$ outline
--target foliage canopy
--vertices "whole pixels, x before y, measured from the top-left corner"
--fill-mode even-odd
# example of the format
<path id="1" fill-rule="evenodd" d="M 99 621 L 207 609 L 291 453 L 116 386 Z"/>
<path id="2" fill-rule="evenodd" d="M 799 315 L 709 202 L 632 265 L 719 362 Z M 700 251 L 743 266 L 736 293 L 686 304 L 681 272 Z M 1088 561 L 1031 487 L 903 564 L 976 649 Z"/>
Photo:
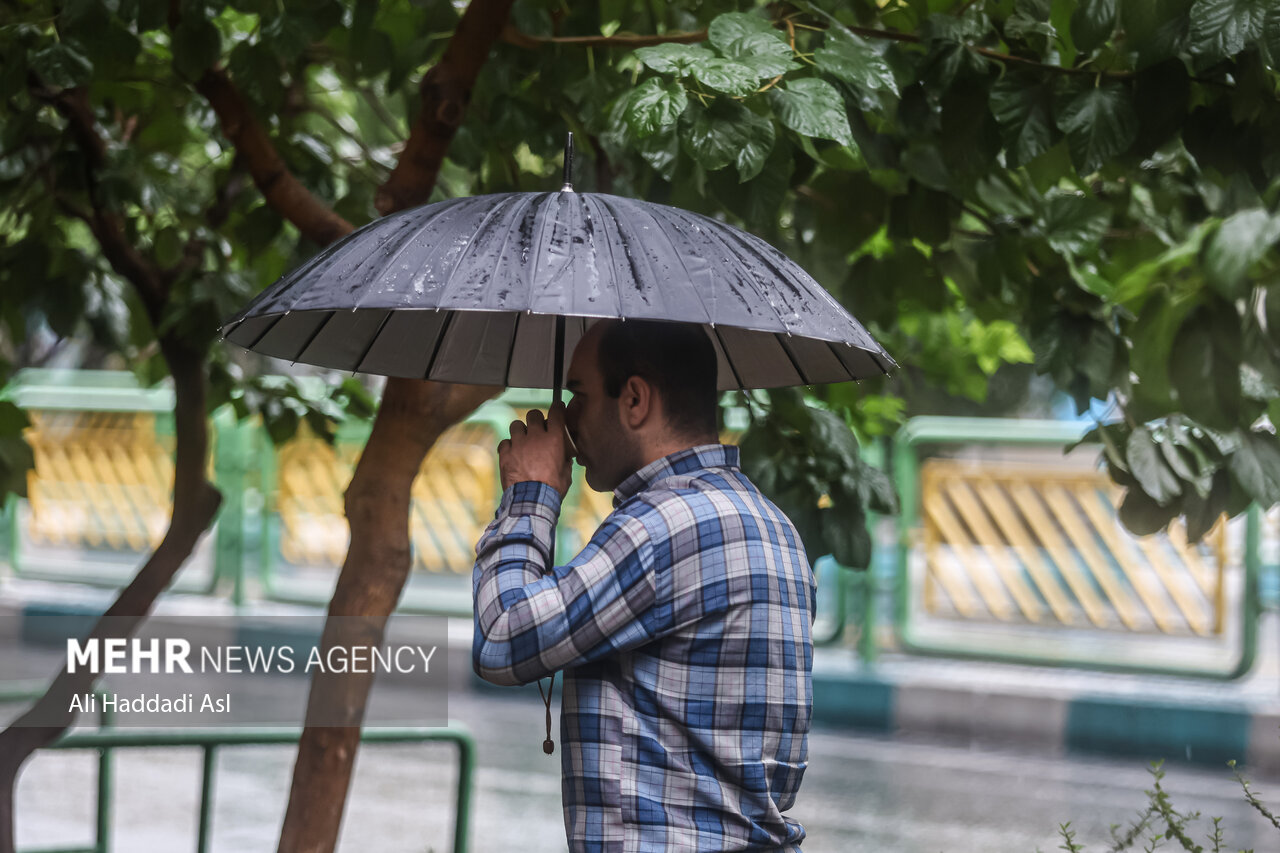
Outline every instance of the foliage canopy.
<path id="1" fill-rule="evenodd" d="M 1121 517 L 1140 534 L 1182 515 L 1196 538 L 1222 513 L 1280 501 L 1280 444 L 1269 424 L 1280 422 L 1280 75 L 1280 5 L 1264 0 L 873 0 L 786 4 L 522 0 L 480 76 L 437 183 L 437 196 L 553 188 L 565 128 L 577 131 L 587 162 L 579 186 L 662 201 L 728 219 L 761 234 L 806 267 L 869 327 L 905 369 L 887 380 L 810 390 L 835 416 L 799 406 L 800 393 L 778 393 L 749 435 L 753 470 L 798 522 L 812 549 L 865 565 L 867 509 L 889 510 L 893 496 L 836 427 L 849 422 L 865 437 L 892 431 L 921 387 L 979 398 L 1002 363 L 1029 362 L 1087 409 L 1092 399 L 1112 399 L 1112 417 L 1096 430 L 1114 479 L 1128 488 Z M 366 401 L 351 382 L 323 401 L 304 401 L 288 385 L 265 385 L 212 343 L 217 321 L 317 248 L 319 236 L 291 216 L 288 199 L 255 192 L 243 122 L 257 121 L 287 174 L 357 227 L 377 215 L 376 198 L 416 115 L 418 73 L 438 60 L 459 19 L 451 2 L 300 0 L 24 0 L 0 13 L 0 327 L 12 345 L 42 322 L 59 336 L 90 335 L 153 381 L 164 371 L 154 340 L 168 328 L 209 353 L 210 407 L 233 401 L 243 414 L 263 409 L 275 437 L 286 438 L 303 418 L 319 426 Z M 173 278 L 164 315 L 149 316 L 102 235 L 116 221 L 127 244 Z M 0 408 L 0 485 L 17 488 L 19 416 Z M 101 145 L 86 141 L 84 110 Z"/>

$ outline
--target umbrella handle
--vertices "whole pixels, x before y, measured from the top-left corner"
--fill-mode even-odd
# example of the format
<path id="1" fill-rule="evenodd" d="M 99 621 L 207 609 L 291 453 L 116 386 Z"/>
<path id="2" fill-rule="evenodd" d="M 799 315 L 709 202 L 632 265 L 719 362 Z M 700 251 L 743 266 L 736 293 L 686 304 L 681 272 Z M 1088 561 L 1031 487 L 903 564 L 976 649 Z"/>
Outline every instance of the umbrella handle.
<path id="1" fill-rule="evenodd" d="M 564 352 L 565 320 L 563 316 L 556 316 L 553 370 L 553 404 L 558 404 L 562 402 L 562 388 Z"/>
<path id="2" fill-rule="evenodd" d="M 564 354 L 565 322 L 563 316 L 557 316 L 555 327 L 553 390 L 553 406 L 562 402 L 562 384 Z M 540 678 L 537 683 L 540 695 L 545 705 L 546 738 L 543 743 L 544 754 L 550 755 L 554 753 L 554 741 L 552 737 L 552 724 L 551 705 L 555 682 L 555 672 L 551 672 L 548 688 L 544 692 Z M 565 163 L 565 174 L 567 187 L 570 173 L 572 152 L 572 133 L 569 133 L 569 140 L 566 144 Z M 555 567 L 556 536 L 553 532 L 549 555 L 550 569 Z"/>

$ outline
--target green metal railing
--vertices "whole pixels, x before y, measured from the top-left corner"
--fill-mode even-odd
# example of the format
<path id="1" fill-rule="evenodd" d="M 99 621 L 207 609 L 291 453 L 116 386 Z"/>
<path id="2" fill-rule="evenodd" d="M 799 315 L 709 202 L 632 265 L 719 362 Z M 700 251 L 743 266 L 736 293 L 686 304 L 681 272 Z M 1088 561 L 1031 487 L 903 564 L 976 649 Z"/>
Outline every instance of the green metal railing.
<path id="1" fill-rule="evenodd" d="M 215 782 L 216 756 L 219 749 L 240 746 L 296 745 L 301 736 L 301 728 L 263 728 L 182 730 L 178 729 L 150 730 L 104 729 L 68 733 L 45 749 L 62 751 L 73 750 L 97 750 L 98 756 L 97 802 L 94 842 L 91 846 L 30 850 L 22 853 L 110 853 L 111 807 L 114 793 L 111 759 L 115 750 L 143 748 L 199 748 L 202 753 L 201 787 L 196 849 L 198 853 L 208 853 L 212 829 L 212 801 Z M 361 732 L 361 742 L 373 744 L 443 742 L 456 744 L 460 753 L 452 849 L 457 853 L 466 853 L 468 842 L 469 818 L 474 777 L 475 746 L 472 736 L 463 728 L 452 725 L 438 728 L 399 728 L 369 729 Z"/>
<path id="2" fill-rule="evenodd" d="M 916 524 L 920 498 L 921 450 L 926 445 L 1062 446 L 1080 437 L 1087 425 L 1061 422 L 954 418 L 917 418 L 908 423 L 893 441 L 891 454 L 878 444 L 865 448 L 869 458 L 890 456 L 904 511 L 898 520 L 899 547 L 879 547 L 873 553 L 873 568 L 866 573 L 822 568 L 815 642 L 832 643 L 843 640 L 851 623 L 860 628 L 858 651 L 865 661 L 875 658 L 877 625 L 890 618 L 909 649 L 912 637 L 906 602 L 905 571 L 910 545 L 905 536 Z M 222 409 L 212 417 L 212 476 L 225 496 L 213 532 L 212 575 L 179 575 L 180 590 L 229 595 L 238 604 L 253 596 L 317 605 L 326 603 L 329 582 L 337 568 L 300 566 L 296 575 L 288 576 L 280 545 L 278 508 L 273 505 L 278 455 L 259 424 L 237 421 L 230 409 Z M 138 388 L 132 374 L 101 371 L 25 371 L 0 394 L 34 411 L 121 413 L 153 413 L 157 437 L 167 441 L 172 437 L 171 390 Z M 1244 651 L 1239 666 L 1248 666 L 1256 636 L 1256 604 L 1260 592 L 1273 607 L 1280 598 L 1280 567 L 1260 556 L 1262 538 L 1261 517 L 1255 510 L 1246 521 Z M 470 611 L 469 577 L 454 572 L 415 572 L 401 604 L 401 610 L 467 616 Z M 93 565 L 92 550 L 79 570 L 46 571 L 19 552 L 18 500 L 10 498 L 4 509 L 12 571 L 20 575 L 111 586 L 125 583 L 128 574 Z M 545 406 L 550 398 L 545 392 L 512 389 L 486 404 L 469 421 L 484 424 L 498 439 L 505 435 L 508 422 L 522 409 Z M 563 509 L 557 553 L 574 553 L 592 512 L 578 485 L 569 495 Z M 338 443 L 357 448 L 367 439 L 370 424 L 353 421 L 339 425 Z M 318 379 L 303 379 L 304 393 L 324 393 Z M 880 598 L 895 601 L 892 607 L 879 608 Z"/>
<path id="3" fill-rule="evenodd" d="M 970 648 L 945 646 L 917 639 L 911 597 L 921 591 L 912 585 L 910 567 L 917 531 L 921 525 L 923 448 L 934 446 L 995 446 L 1003 448 L 1065 447 L 1081 438 L 1089 424 L 979 418 L 920 417 L 910 420 L 899 432 L 894 441 L 894 474 L 901 502 L 898 524 L 896 614 L 897 632 L 905 649 L 918 653 L 1057 666 L 1081 666 L 1099 670 L 1200 676 L 1228 680 L 1245 674 L 1252 666 L 1256 655 L 1261 514 L 1256 506 L 1248 512 L 1245 522 L 1243 557 L 1244 574 L 1237 615 L 1240 620 L 1238 657 L 1230 667 L 1218 670 L 1125 662 L 1120 663 L 1067 653 L 1054 657 L 1017 648 Z"/>

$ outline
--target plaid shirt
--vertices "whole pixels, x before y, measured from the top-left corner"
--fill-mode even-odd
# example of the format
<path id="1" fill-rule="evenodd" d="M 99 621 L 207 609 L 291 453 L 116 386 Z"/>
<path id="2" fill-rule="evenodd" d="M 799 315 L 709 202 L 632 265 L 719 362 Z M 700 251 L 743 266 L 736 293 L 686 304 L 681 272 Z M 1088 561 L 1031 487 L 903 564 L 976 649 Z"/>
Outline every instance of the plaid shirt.
<path id="1" fill-rule="evenodd" d="M 561 499 L 555 488 L 531 480 L 510 486 L 476 549 L 474 667 L 480 676 L 496 684 L 519 685 L 564 669 L 561 724 L 563 796 L 569 845 L 572 851 L 797 850 L 805 829 L 782 814 L 793 804 L 807 761 L 807 734 L 810 722 L 814 578 L 795 527 L 740 471 L 736 446 L 704 445 L 669 455 L 638 470 L 615 490 L 615 507 L 580 554 L 566 564 L 546 571 Z"/>

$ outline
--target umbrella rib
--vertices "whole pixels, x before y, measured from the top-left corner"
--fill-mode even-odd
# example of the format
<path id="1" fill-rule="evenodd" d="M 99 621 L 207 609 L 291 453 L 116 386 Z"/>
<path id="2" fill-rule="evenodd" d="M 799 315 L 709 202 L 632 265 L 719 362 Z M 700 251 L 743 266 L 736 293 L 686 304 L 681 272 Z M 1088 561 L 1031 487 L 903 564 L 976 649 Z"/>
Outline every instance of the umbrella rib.
<path id="1" fill-rule="evenodd" d="M 428 227 L 441 217 L 459 207 L 466 199 L 453 200 L 458 203 L 441 202 L 439 209 L 434 210 L 426 220 L 416 225 L 410 235 L 405 238 L 401 246 L 396 250 L 395 255 L 380 264 L 383 269 L 389 269 L 414 242 L 417 237 Z M 359 308 L 364 300 L 369 294 L 369 289 L 365 288 L 357 300 L 352 310 Z"/>
<path id="2" fill-rule="evenodd" d="M 358 371 L 363 362 L 368 356 L 385 326 L 395 311 L 388 309 L 372 336 L 355 363 L 353 367 L 353 373 Z"/>
<path id="3" fill-rule="evenodd" d="M 504 380 L 503 382 L 504 386 L 509 386 L 510 382 L 509 376 L 513 361 L 514 351 L 518 334 L 519 325 L 521 320 L 521 312 L 517 311 L 515 315 L 515 322 L 512 330 L 510 343 L 506 365 L 503 376 Z"/>
<path id="4" fill-rule="evenodd" d="M 241 317 L 241 318 L 227 324 L 222 328 L 230 327 L 225 332 L 221 332 L 220 337 L 224 339 L 234 332 L 238 327 L 244 323 L 247 317 Z"/>
<path id="5" fill-rule="evenodd" d="M 687 224 L 691 222 L 697 223 L 707 235 L 720 243 L 725 252 L 725 257 L 737 267 L 744 281 L 756 291 L 757 295 L 768 301 L 767 295 L 760 290 L 760 282 L 745 268 L 733 249 L 719 232 L 719 228 L 714 229 L 705 227 L 686 216 L 684 211 L 674 208 L 667 208 Z M 718 226 L 722 224 L 711 220 L 713 224 Z M 773 330 L 758 330 L 762 331 L 775 331 Z"/>
<path id="6" fill-rule="evenodd" d="M 475 236 L 481 233 L 486 225 L 501 211 L 505 209 L 507 200 L 503 200 L 490 209 L 476 226 L 474 233 L 459 256 L 441 288 L 438 303 L 441 307 L 446 300 L 450 286 L 457 272 L 462 266 L 464 261 L 476 245 Z"/>
<path id="7" fill-rule="evenodd" d="M 265 337 L 289 312 L 285 312 L 277 315 L 250 344 L 244 348 L 251 350 L 258 346 Z"/>
<path id="8" fill-rule="evenodd" d="M 720 345 L 721 349 L 724 353 L 726 362 L 729 366 L 731 372 L 738 385 L 739 390 L 745 390 L 745 387 L 734 363 L 728 348 L 724 341 L 718 328 L 712 323 L 711 329 Z"/>
<path id="9" fill-rule="evenodd" d="M 527 280 L 526 308 L 531 308 L 533 299 L 533 292 L 537 278 L 537 274 L 541 258 L 541 248 L 546 245 L 544 241 L 548 220 L 555 218 L 546 213 L 544 208 L 537 241 L 533 247 L 533 264 Z M 547 193 L 545 197 L 549 198 L 551 194 Z"/>
<path id="10" fill-rule="evenodd" d="M 607 234 L 604 233 L 607 209 L 602 201 L 591 195 L 583 194 L 584 209 L 586 200 L 598 208 L 596 212 L 601 227 L 601 243 L 608 252 L 610 275 L 612 277 L 617 266 L 611 241 L 607 239 Z M 623 309 L 620 288 L 616 287 L 609 288 L 615 298 L 616 316 L 623 317 Z"/>
<path id="11" fill-rule="evenodd" d="M 429 379 L 437 356 L 440 350 L 454 318 L 458 312 L 450 310 L 446 314 L 445 318 L 442 324 L 439 335 L 434 344 L 432 352 L 427 364 L 423 379 Z"/>
<path id="12" fill-rule="evenodd" d="M 495 257 L 495 262 L 500 262 L 505 255 L 512 231 L 509 226 L 505 231 L 499 251 Z M 520 212 L 521 217 L 533 203 L 534 194 L 530 193 L 518 201 L 523 203 L 523 208 Z"/>
<path id="13" fill-rule="evenodd" d="M 836 360 L 849 376 L 851 380 L 856 382 L 861 381 L 861 377 L 855 376 L 852 370 L 840 356 L 836 346 L 837 342 L 825 341 L 833 356 Z M 862 349 L 861 347 L 854 347 L 850 344 L 846 344 L 846 347 Z"/>
<path id="14" fill-rule="evenodd" d="M 304 287 L 299 287 L 320 265 L 333 261 L 353 244 L 358 233 L 358 229 L 345 235 L 336 243 L 328 247 L 288 274 L 292 280 L 288 287 L 275 296 L 283 304 L 285 295 L 297 290 L 285 313 L 291 312 L 308 290 Z M 249 307 L 250 311 L 257 301 L 266 297 L 270 290 L 261 293 Z"/>
<path id="15" fill-rule="evenodd" d="M 316 338 L 321 331 L 325 328 L 338 312 L 335 310 L 330 310 L 327 317 L 316 326 L 291 361 L 297 362 Z"/>
<path id="16" fill-rule="evenodd" d="M 803 384 L 808 385 L 813 384 L 807 377 L 805 372 L 800 365 L 798 361 L 788 345 L 784 336 L 780 333 L 774 333 L 775 338 L 788 358 Z"/>
<path id="17" fill-rule="evenodd" d="M 702 306 L 708 322 L 714 324 L 715 318 L 708 309 L 705 300 L 694 284 L 693 279 L 684 260 L 683 255 L 675 245 L 673 240 L 660 223 L 652 208 L 646 206 L 638 205 L 645 212 L 654 223 L 661 235 L 665 238 L 672 250 L 673 254 L 679 262 L 686 278 Z"/>

